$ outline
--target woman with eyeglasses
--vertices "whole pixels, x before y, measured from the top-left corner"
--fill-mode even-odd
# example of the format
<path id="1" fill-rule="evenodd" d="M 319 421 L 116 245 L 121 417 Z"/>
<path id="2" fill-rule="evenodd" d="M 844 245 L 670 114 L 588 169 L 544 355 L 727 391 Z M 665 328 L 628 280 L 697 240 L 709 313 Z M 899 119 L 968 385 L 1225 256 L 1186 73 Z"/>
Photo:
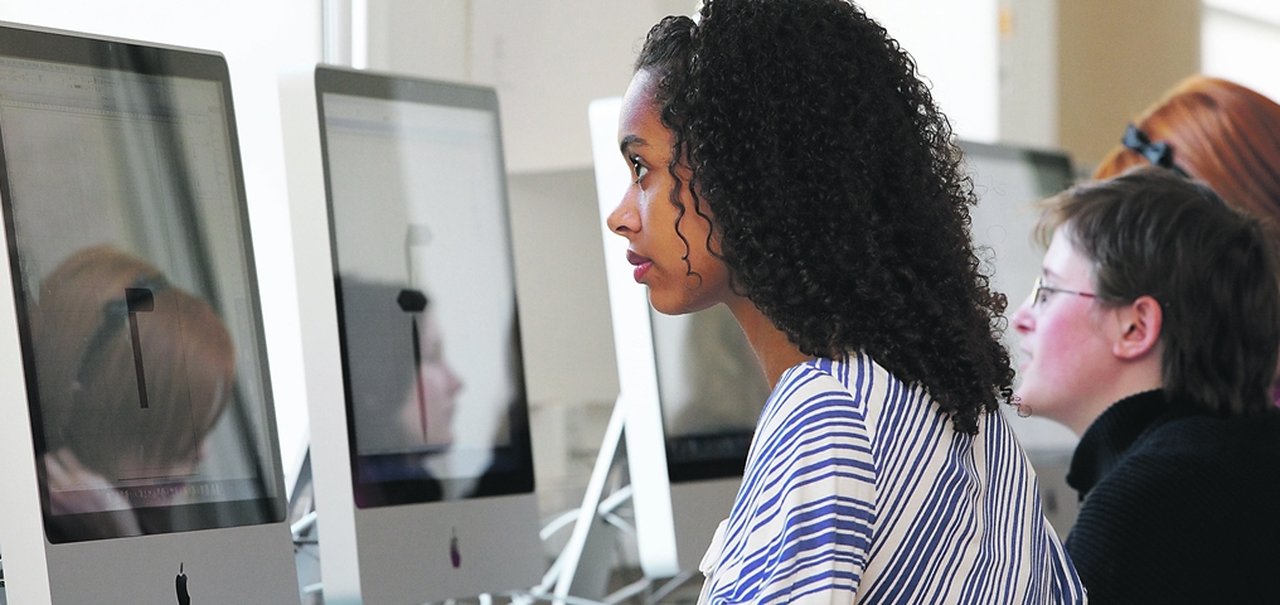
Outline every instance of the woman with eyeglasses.
<path id="1" fill-rule="evenodd" d="M 656 310 L 675 315 L 724 304 L 739 323 L 772 389 L 756 427 L 736 501 L 702 559 L 704 603 L 1080 603 L 1083 592 L 1058 540 L 1043 516 L 1034 473 L 999 409 L 1011 396 L 1012 368 L 998 337 L 1004 298 L 993 291 L 969 240 L 969 209 L 975 203 L 948 126 L 906 51 L 858 7 L 842 0 L 706 0 L 697 19 L 670 16 L 651 29 L 622 103 L 617 141 L 634 180 L 607 221 L 611 231 L 628 240 L 627 260 Z"/>
<path id="2" fill-rule="evenodd" d="M 1046 201 L 1039 232 L 1048 243 L 1040 279 L 1012 319 L 1025 357 L 1016 394 L 1024 411 L 1062 423 L 1081 436 L 1066 479 L 1083 500 L 1066 545 L 1093 603 L 1280 603 L 1280 585 L 1275 576 L 1280 547 L 1280 411 L 1272 405 L 1269 390 L 1280 347 L 1280 300 L 1275 253 L 1259 221 L 1227 206 L 1211 189 L 1164 168 L 1142 167 L 1113 179 L 1079 186 Z"/>

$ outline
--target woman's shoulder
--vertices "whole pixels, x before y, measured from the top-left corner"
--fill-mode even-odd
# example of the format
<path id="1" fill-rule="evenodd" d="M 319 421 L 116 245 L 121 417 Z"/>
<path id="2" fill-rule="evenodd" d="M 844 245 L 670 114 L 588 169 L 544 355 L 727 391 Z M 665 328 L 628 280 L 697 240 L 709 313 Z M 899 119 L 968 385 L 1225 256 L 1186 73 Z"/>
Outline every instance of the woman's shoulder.
<path id="1" fill-rule="evenodd" d="M 1280 517 L 1274 514 L 1275 503 L 1280 501 L 1280 483 L 1274 480 L 1280 472 L 1280 423 L 1267 417 L 1227 419 L 1203 415 L 1191 415 L 1162 421 L 1146 430 L 1115 467 L 1087 494 L 1067 545 L 1086 584 L 1098 584 L 1102 595 L 1141 588 L 1147 595 L 1179 577 L 1234 578 L 1246 587 L 1255 578 L 1269 577 L 1275 572 L 1268 558 L 1222 556 L 1232 553 L 1273 552 L 1280 537 Z M 1237 602 L 1225 594 L 1214 602 Z"/>
<path id="2" fill-rule="evenodd" d="M 901 385 L 902 383 L 887 370 L 866 353 L 855 351 L 842 358 L 837 359 L 822 357 L 811 358 L 790 368 L 783 373 L 779 381 L 779 386 L 812 383 L 833 387 L 837 386 L 855 392 L 879 384 L 888 384 Z"/>
<path id="3" fill-rule="evenodd" d="M 1130 509 L 1139 517 L 1149 517 L 1151 502 L 1162 502 L 1183 514 L 1198 511 L 1200 515 L 1231 523 L 1215 514 L 1223 498 L 1253 502 L 1261 500 L 1273 503 L 1280 500 L 1280 483 L 1273 480 L 1280 472 L 1280 416 L 1224 418 L 1198 414 L 1164 419 L 1145 430 L 1110 471 L 1089 492 L 1085 503 L 1117 519 L 1123 518 L 1119 511 Z"/>
<path id="4" fill-rule="evenodd" d="M 860 382 L 860 369 L 852 367 L 847 363 L 824 358 L 815 358 L 800 363 L 783 372 L 772 392 L 761 416 L 762 426 L 798 421 L 813 414 L 843 414 L 861 416 L 865 401 L 850 387 Z"/>
<path id="5" fill-rule="evenodd" d="M 763 418 L 820 408 L 824 414 L 844 414 L 858 417 L 863 429 L 872 434 L 880 424 L 888 422 L 895 425 L 928 423 L 937 412 L 935 403 L 922 386 L 904 383 L 864 352 L 853 352 L 841 359 L 815 358 L 800 363 L 784 372 L 766 404 Z"/>
<path id="6" fill-rule="evenodd" d="M 1125 460 L 1128 470 L 1158 471 L 1158 476 L 1180 478 L 1189 473 L 1217 474 L 1214 469 L 1254 470 L 1280 474 L 1280 413 L 1258 416 L 1224 418 L 1205 414 L 1194 414 L 1167 419 L 1147 429 L 1135 442 Z"/>
<path id="7" fill-rule="evenodd" d="M 892 378 L 885 370 L 864 354 L 852 354 L 843 359 L 813 358 L 802 362 L 783 372 L 765 407 L 766 415 L 771 408 L 784 409 L 820 404 L 830 410 L 864 410 L 868 403 L 876 400 L 876 392 L 884 390 Z"/>

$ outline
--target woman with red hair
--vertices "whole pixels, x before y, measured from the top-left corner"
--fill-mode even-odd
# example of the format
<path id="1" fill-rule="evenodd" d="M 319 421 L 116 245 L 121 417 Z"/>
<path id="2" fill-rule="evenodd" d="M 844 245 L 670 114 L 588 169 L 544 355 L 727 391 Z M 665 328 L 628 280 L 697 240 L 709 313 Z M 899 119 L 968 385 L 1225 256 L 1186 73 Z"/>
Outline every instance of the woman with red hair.
<path id="1" fill-rule="evenodd" d="M 1185 79 L 1136 119 L 1123 141 L 1104 158 L 1094 173 L 1094 178 L 1099 180 L 1114 177 L 1134 166 L 1150 163 L 1172 167 L 1209 185 L 1229 204 L 1256 217 L 1274 231 L 1280 223 L 1280 104 L 1251 89 L 1227 80 L 1198 75 Z"/>

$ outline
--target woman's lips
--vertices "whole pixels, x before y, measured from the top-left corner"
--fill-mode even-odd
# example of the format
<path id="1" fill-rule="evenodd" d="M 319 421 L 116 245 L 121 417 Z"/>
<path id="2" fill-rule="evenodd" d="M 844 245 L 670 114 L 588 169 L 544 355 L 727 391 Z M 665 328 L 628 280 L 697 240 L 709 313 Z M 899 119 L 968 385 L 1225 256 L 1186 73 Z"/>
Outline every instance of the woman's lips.
<path id="1" fill-rule="evenodd" d="M 634 266 L 633 275 L 636 282 L 642 282 L 643 278 L 652 267 L 652 263 L 651 259 L 638 254 L 632 251 L 628 250 L 626 255 L 628 262 Z"/>

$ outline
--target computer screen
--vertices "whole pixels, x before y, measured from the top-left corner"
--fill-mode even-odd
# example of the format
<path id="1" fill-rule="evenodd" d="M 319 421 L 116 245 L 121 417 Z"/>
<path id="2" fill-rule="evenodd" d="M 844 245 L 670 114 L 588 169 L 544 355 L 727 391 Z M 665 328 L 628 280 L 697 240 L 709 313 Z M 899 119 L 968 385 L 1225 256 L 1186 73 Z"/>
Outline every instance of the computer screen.
<path id="1" fill-rule="evenodd" d="M 283 519 L 284 501 L 268 368 L 226 65 L 221 56 L 7 27 L 0 30 L 0 189 L 46 534 L 52 544 L 276 522 Z"/>
<path id="2" fill-rule="evenodd" d="M 496 92 L 490 88 L 324 65 L 282 76 L 282 98 L 301 318 L 310 328 L 303 334 L 316 508 L 321 520 L 321 565 L 325 600 L 374 604 L 432 601 L 530 587 L 545 568 L 538 527 L 521 338 Z"/>
<path id="3" fill-rule="evenodd" d="M 666 447 L 668 477 L 674 482 L 741 477 L 757 421 L 770 392 L 762 371 L 740 327 L 726 307 L 719 306 L 686 315 L 670 316 L 651 310 L 651 320 L 658 389 Z"/>
<path id="4" fill-rule="evenodd" d="M 495 94 L 490 90 L 323 68 L 316 72 L 328 197 L 335 286 L 356 502 L 364 507 L 531 492 L 533 483 L 525 388 Z"/>

